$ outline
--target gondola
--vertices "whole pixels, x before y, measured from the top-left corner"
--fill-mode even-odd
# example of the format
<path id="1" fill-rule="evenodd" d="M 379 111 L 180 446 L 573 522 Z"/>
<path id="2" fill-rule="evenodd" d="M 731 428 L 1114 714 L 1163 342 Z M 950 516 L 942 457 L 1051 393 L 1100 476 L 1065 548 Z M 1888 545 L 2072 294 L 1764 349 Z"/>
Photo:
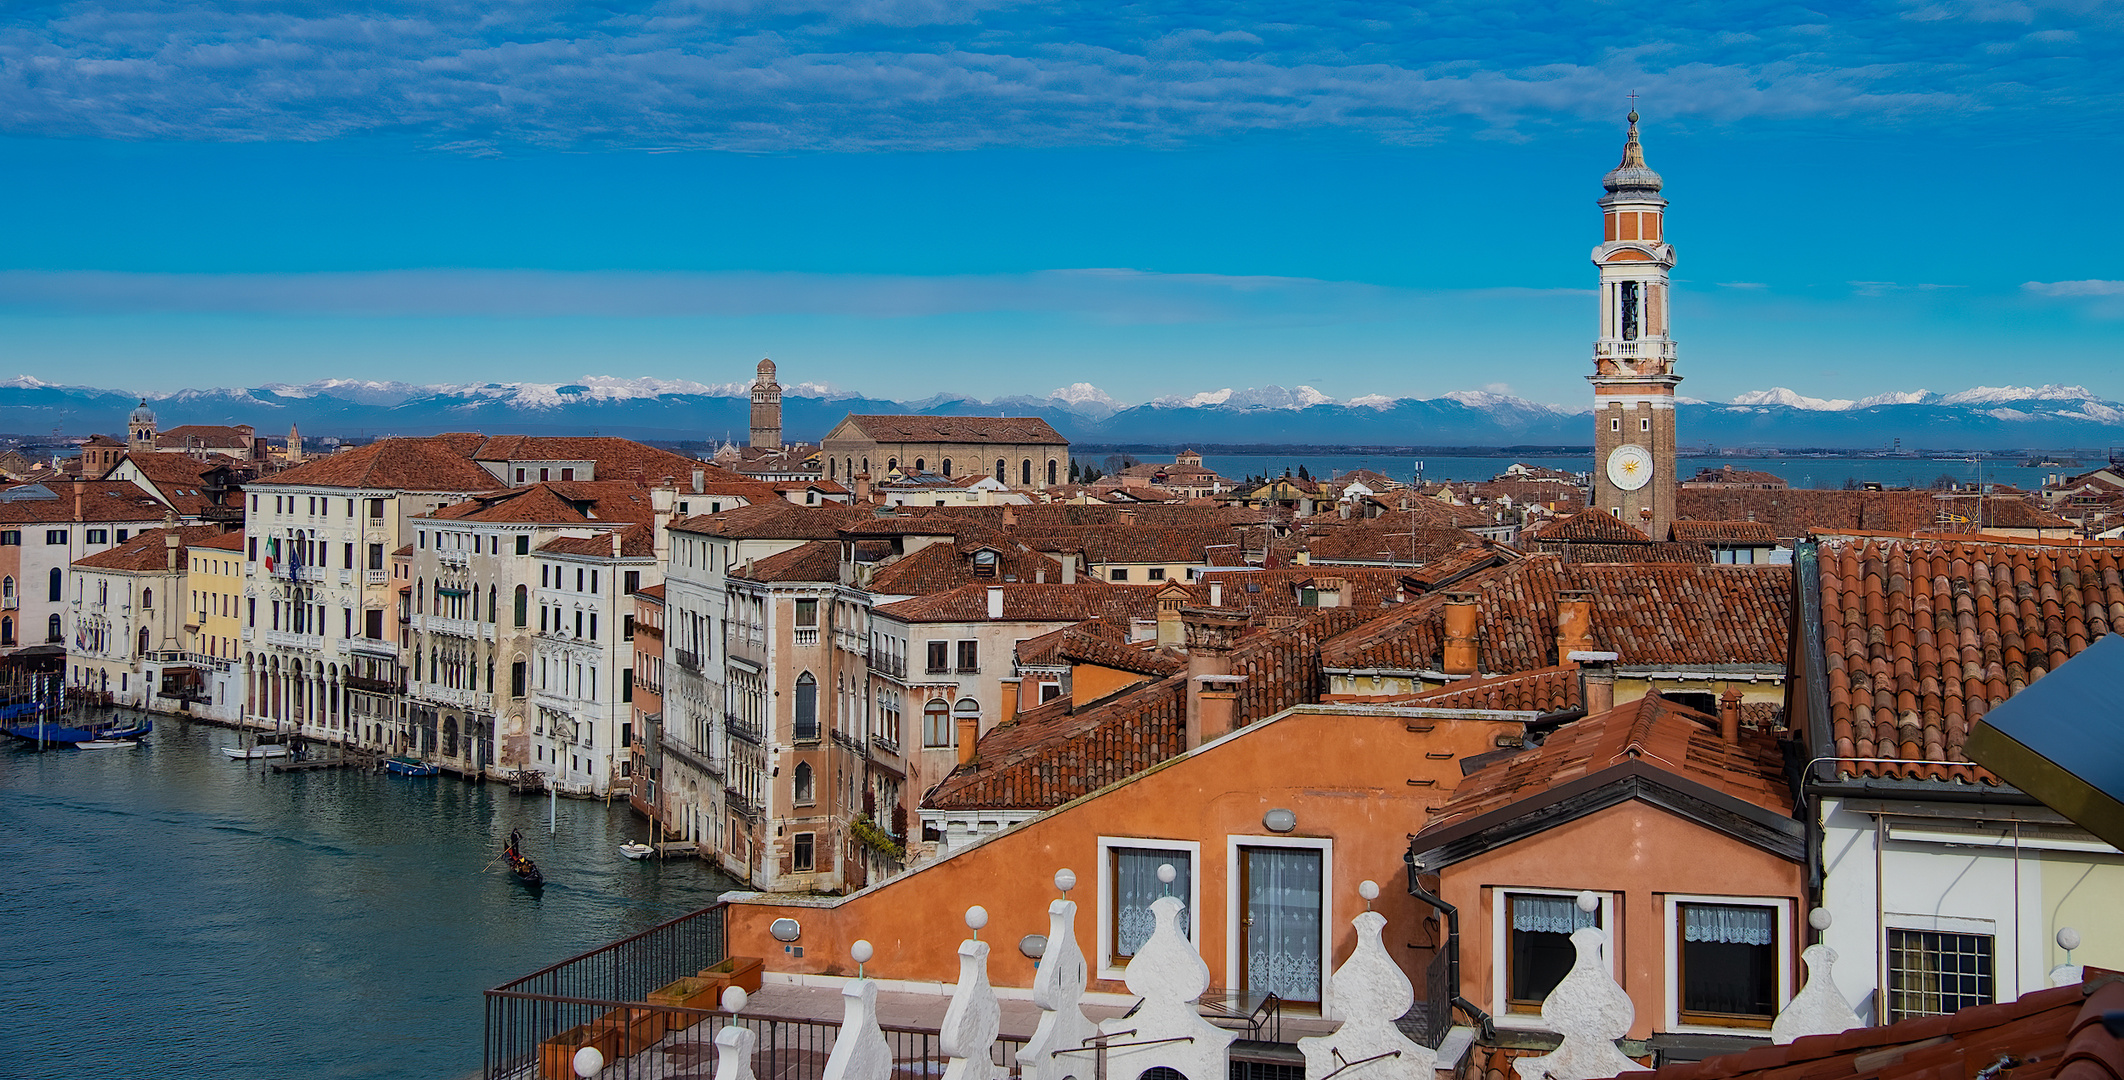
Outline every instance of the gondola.
<path id="1" fill-rule="evenodd" d="M 543 875 L 533 860 L 521 852 L 521 830 L 513 830 L 505 847 L 503 854 L 516 878 L 526 886 L 535 890 L 541 888 L 544 883 Z"/>

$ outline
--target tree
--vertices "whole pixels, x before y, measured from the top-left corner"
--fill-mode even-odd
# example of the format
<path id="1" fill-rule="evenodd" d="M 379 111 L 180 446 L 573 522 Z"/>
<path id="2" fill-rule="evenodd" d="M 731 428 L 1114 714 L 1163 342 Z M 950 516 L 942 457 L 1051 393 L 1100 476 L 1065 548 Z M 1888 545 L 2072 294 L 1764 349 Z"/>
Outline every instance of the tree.
<path id="1" fill-rule="evenodd" d="M 1132 455 L 1124 453 L 1113 453 L 1102 459 L 1101 466 L 1105 474 L 1119 477 L 1126 469 L 1142 463 Z"/>
<path id="2" fill-rule="evenodd" d="M 1307 469 L 1303 464 L 1299 464 L 1297 472 L 1298 479 L 1309 482 L 1311 478 Z"/>
<path id="3" fill-rule="evenodd" d="M 1949 491 L 1954 489 L 1956 481 L 1951 475 L 1943 473 L 1935 478 L 1931 483 L 1931 489 L 1937 491 Z"/>

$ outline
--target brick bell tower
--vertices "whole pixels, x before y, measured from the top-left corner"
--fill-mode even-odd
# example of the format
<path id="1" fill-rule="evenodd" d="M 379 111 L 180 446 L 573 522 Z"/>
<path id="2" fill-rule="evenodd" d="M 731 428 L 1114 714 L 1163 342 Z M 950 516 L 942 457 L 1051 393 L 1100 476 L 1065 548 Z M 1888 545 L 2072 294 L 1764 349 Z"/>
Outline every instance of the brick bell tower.
<path id="1" fill-rule="evenodd" d="M 751 391 L 751 415 L 748 445 L 753 449 L 775 451 L 782 450 L 782 387 L 776 380 L 776 368 L 771 359 L 762 359 L 756 368 L 756 380 Z"/>
<path id="2" fill-rule="evenodd" d="M 1594 387 L 1596 427 L 1593 504 L 1640 528 L 1653 540 L 1668 540 L 1674 515 L 1676 476 L 1675 386 L 1682 378 L 1674 373 L 1675 346 L 1669 335 L 1669 273 L 1676 261 L 1673 249 L 1664 241 L 1662 178 L 1646 165 L 1638 135 L 1638 113 L 1631 110 L 1622 162 L 1603 179 L 1604 242 L 1591 253 L 1600 275 L 1601 333 L 1594 347 L 1595 374 L 1587 377 Z"/>

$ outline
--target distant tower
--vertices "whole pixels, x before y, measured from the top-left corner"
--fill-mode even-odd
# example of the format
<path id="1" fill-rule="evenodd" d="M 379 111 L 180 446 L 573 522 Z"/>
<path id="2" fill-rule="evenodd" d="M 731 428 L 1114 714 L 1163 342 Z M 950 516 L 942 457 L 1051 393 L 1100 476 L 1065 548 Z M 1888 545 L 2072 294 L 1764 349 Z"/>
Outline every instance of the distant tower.
<path id="1" fill-rule="evenodd" d="M 304 460 L 301 438 L 296 424 L 291 423 L 287 438 L 286 459 L 289 464 L 298 464 Z"/>
<path id="2" fill-rule="evenodd" d="M 1682 379 L 1673 373 L 1675 346 L 1669 335 L 1669 272 L 1676 262 L 1674 250 L 1664 242 L 1662 179 L 1645 164 L 1637 126 L 1638 114 L 1632 109 L 1622 162 L 1604 177 L 1605 241 L 1591 253 L 1600 275 L 1601 334 L 1593 349 L 1596 373 L 1588 377 L 1595 394 L 1594 504 L 1639 528 L 1654 540 L 1667 540 L 1674 516 L 1676 481 L 1675 385 Z"/>
<path id="3" fill-rule="evenodd" d="M 757 377 L 752 389 L 751 423 L 749 446 L 757 450 L 779 450 L 783 448 L 781 406 L 782 388 L 776 380 L 776 368 L 771 359 L 763 359 L 757 366 Z"/>
<path id="4" fill-rule="evenodd" d="M 130 415 L 128 425 L 128 442 L 130 451 L 138 453 L 154 452 L 157 432 L 155 413 L 148 408 L 143 396 L 139 405 Z"/>

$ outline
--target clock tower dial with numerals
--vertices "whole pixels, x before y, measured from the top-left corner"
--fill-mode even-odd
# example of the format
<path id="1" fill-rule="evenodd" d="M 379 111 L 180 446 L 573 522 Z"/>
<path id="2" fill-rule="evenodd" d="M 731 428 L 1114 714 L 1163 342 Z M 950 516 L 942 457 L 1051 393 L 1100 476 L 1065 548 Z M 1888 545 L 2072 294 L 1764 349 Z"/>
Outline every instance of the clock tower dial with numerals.
<path id="1" fill-rule="evenodd" d="M 1675 345 L 1669 334 L 1669 273 L 1676 261 L 1673 249 L 1665 242 L 1662 179 L 1646 165 L 1638 131 L 1638 113 L 1630 114 L 1622 162 L 1603 179 L 1604 240 L 1591 254 L 1600 276 L 1601 332 L 1594 346 L 1595 442 L 1593 504 L 1643 531 L 1654 540 L 1668 540 L 1673 520 L 1676 487 L 1674 387 L 1682 378 L 1674 373 Z"/>

